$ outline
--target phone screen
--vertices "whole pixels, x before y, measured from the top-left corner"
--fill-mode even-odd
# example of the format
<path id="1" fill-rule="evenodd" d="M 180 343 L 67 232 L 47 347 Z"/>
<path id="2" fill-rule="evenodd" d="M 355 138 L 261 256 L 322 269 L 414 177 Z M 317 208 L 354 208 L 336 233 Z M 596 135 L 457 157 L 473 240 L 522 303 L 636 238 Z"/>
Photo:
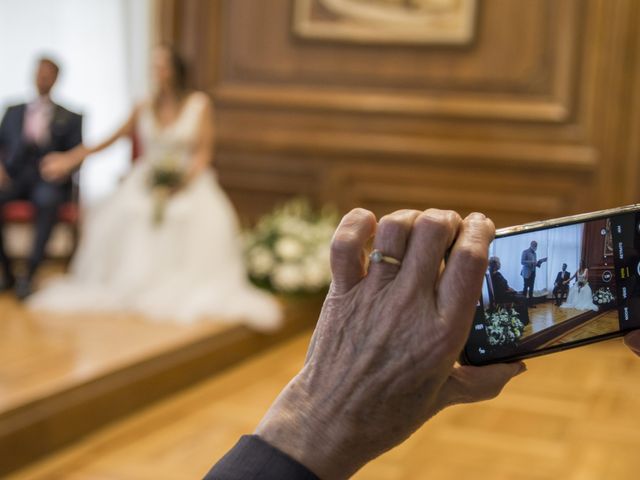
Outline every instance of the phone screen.
<path id="1" fill-rule="evenodd" d="M 568 348 L 615 336 L 640 327 L 640 213 L 635 211 L 585 221 L 540 228 L 532 228 L 522 232 L 497 236 L 489 248 L 489 268 L 485 275 L 481 299 L 479 300 L 471 332 L 463 354 L 468 363 L 479 365 L 525 358 Z"/>

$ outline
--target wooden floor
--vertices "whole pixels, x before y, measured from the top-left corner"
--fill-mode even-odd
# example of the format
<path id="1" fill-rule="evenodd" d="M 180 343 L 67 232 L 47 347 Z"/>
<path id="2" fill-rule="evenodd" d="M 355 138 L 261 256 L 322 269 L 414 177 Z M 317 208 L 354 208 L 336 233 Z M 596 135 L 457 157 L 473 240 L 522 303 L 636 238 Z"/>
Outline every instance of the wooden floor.
<path id="1" fill-rule="evenodd" d="M 151 356 L 158 352 L 188 344 L 199 338 L 224 330 L 228 326 L 218 322 L 201 322 L 191 325 L 179 325 L 168 323 L 155 323 L 138 316 L 128 315 L 56 315 L 30 312 L 7 294 L 0 296 L 0 413 L 38 398 L 43 398 L 82 382 Z"/>
<path id="2" fill-rule="evenodd" d="M 213 375 L 306 329 L 315 324 L 322 298 L 280 299 L 283 309 L 284 323 L 278 331 L 268 334 L 253 331 L 235 321 L 231 323 L 220 318 L 210 318 L 188 325 L 155 322 L 147 318 L 130 314 L 54 314 L 30 311 L 6 293 L 0 296 L 0 477 L 75 441 L 114 421 Z"/>
<path id="3" fill-rule="evenodd" d="M 528 311 L 530 323 L 525 326 L 522 338 L 524 338 L 560 323 L 581 313 L 583 311 L 572 309 L 561 309 L 552 302 L 548 302 L 544 303 L 536 304 L 536 308 L 529 308 Z"/>
<path id="4" fill-rule="evenodd" d="M 550 346 L 562 344 L 593 337 L 617 331 L 620 329 L 618 312 L 615 310 L 610 310 L 592 319 L 575 329 L 560 337 L 546 346 Z"/>
<path id="5" fill-rule="evenodd" d="M 551 301 L 548 302 L 537 304 L 535 308 L 529 308 L 528 311 L 530 323 L 525 326 L 522 338 L 525 338 L 530 335 L 534 334 L 572 318 L 584 313 L 586 311 L 568 308 L 561 308 L 557 306 Z"/>
<path id="6" fill-rule="evenodd" d="M 355 478 L 374 480 L 400 479 L 459 480 L 567 480 L 638 479 L 640 464 L 640 362 L 616 340 L 529 360 L 529 371 L 515 379 L 498 399 L 473 406 L 458 406 L 442 412 L 404 444 L 365 467 Z M 306 333 L 215 378 L 183 392 L 97 433 L 84 442 L 9 478 L 15 480 L 38 479 L 116 479 L 129 480 L 198 478 L 243 434 L 251 431 L 278 392 L 302 364 L 308 340 Z"/>

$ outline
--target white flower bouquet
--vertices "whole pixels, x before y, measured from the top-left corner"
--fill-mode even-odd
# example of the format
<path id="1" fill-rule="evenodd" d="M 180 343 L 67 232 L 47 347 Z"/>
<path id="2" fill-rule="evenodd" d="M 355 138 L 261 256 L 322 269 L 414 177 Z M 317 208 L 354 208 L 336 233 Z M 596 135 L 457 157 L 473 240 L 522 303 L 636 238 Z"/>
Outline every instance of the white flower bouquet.
<path id="1" fill-rule="evenodd" d="M 593 295 L 593 302 L 598 305 L 605 305 L 611 303 L 615 301 L 615 297 L 611 291 L 609 287 L 600 287 Z"/>
<path id="2" fill-rule="evenodd" d="M 498 307 L 495 311 L 486 311 L 485 315 L 486 331 L 488 336 L 489 344 L 493 346 L 512 344 L 516 342 L 523 334 L 524 325 L 520 319 L 518 312 L 513 308 Z"/>
<path id="3" fill-rule="evenodd" d="M 245 253 L 250 278 L 257 285 L 275 292 L 291 294 L 304 294 L 320 292 L 326 289 L 332 280 L 329 262 L 330 243 L 338 221 L 338 216 L 335 210 L 328 208 L 314 212 L 307 199 L 294 199 L 279 207 L 269 214 L 260 219 L 255 228 L 245 234 Z"/>

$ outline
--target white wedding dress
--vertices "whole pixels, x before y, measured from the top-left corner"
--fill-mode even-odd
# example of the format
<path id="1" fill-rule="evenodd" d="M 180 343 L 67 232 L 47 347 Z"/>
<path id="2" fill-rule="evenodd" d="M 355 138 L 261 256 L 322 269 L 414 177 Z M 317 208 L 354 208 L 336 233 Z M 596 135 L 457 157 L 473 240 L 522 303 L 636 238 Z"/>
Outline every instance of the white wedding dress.
<path id="1" fill-rule="evenodd" d="M 577 273 L 577 282 L 570 287 L 566 302 L 561 305 L 561 308 L 570 308 L 580 310 L 589 310 L 598 311 L 598 306 L 594 304 L 593 299 L 592 291 L 587 280 L 587 275 L 583 273 Z M 578 285 L 582 285 L 581 289 Z"/>
<path id="2" fill-rule="evenodd" d="M 248 281 L 244 264 L 237 220 L 233 207 L 218 184 L 212 171 L 206 171 L 169 199 L 165 209 L 164 220 L 159 224 L 153 222 L 154 202 L 149 184 L 153 165 L 170 154 L 186 163 L 196 143 L 200 118 L 208 100 L 203 93 L 194 93 L 188 98 L 178 118 L 167 127 L 159 127 L 150 107 L 141 107 L 137 128 L 144 154 L 115 193 L 104 202 L 88 212 L 84 221 L 81 241 L 67 276 L 51 281 L 29 299 L 29 306 L 35 309 L 62 312 L 128 311 L 141 313 L 151 318 L 186 323 L 205 317 L 217 320 L 238 321 L 260 330 L 274 330 L 281 323 L 281 309 L 273 297 L 251 285 Z"/>

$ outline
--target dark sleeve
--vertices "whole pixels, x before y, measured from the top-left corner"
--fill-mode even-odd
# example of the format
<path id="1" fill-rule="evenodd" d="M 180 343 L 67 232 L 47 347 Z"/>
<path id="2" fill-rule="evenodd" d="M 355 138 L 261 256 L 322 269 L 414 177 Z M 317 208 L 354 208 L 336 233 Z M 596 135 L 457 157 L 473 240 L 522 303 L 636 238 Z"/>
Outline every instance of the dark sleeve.
<path id="1" fill-rule="evenodd" d="M 319 478 L 305 467 L 284 453 L 269 444 L 256 435 L 246 435 L 241 437 L 237 444 L 221 459 L 213 467 L 204 478 L 208 480 L 278 480 L 282 479 L 293 480 L 319 480 Z"/>
<path id="2" fill-rule="evenodd" d="M 68 139 L 67 149 L 71 149 L 82 143 L 82 122 L 83 118 L 82 115 L 74 114 L 73 116 L 74 118 L 73 125 L 70 131 Z"/>

